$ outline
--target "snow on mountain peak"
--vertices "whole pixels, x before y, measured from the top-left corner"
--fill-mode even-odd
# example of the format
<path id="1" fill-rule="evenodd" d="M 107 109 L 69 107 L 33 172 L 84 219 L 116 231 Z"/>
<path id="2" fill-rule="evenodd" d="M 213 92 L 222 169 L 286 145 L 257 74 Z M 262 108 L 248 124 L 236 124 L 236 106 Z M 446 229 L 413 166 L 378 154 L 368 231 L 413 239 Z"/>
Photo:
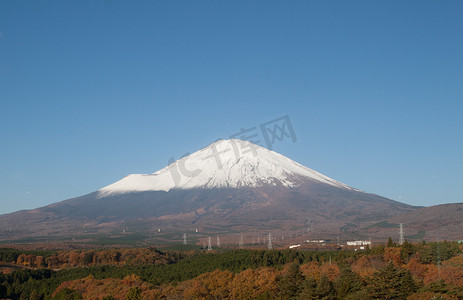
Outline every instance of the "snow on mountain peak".
<path id="1" fill-rule="evenodd" d="M 256 187 L 265 184 L 281 184 L 287 187 L 293 187 L 298 185 L 297 177 L 302 177 L 345 189 L 353 189 L 348 186 L 301 165 L 282 155 L 247 141 L 231 139 L 216 141 L 207 147 L 174 162 L 162 169 L 152 174 L 131 174 L 120 180 L 99 190 L 100 196 L 131 192 L 156 191 L 168 191 L 174 189 L 213 188 L 227 188 Z"/>

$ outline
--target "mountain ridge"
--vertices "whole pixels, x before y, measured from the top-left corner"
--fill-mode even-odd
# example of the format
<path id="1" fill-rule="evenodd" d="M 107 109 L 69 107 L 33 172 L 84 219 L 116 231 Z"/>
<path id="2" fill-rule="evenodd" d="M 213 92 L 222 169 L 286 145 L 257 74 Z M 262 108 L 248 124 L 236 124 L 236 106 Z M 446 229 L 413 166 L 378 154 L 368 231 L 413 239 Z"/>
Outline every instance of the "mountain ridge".
<path id="1" fill-rule="evenodd" d="M 272 232 L 283 235 L 297 235 L 307 238 L 335 238 L 340 235 L 346 238 L 367 238 L 384 239 L 397 233 L 389 224 L 395 220 L 410 222 L 409 233 L 417 236 L 428 228 L 418 220 L 407 220 L 407 216 L 417 219 L 421 217 L 420 208 L 355 189 L 304 166 L 280 154 L 245 141 L 235 140 L 221 140 L 177 161 L 158 171 L 150 174 L 133 174 L 92 193 L 59 202 L 43 207 L 0 216 L 0 241 L 24 239 L 56 239 L 87 240 L 95 236 L 120 236 L 122 232 L 130 231 L 151 240 L 169 242 L 181 240 L 184 232 L 191 232 L 192 228 L 199 228 L 202 233 L 232 236 L 238 232 L 253 232 L 257 234 Z M 459 229 L 463 227 L 463 223 L 453 222 L 450 228 L 452 237 L 456 237 Z"/>

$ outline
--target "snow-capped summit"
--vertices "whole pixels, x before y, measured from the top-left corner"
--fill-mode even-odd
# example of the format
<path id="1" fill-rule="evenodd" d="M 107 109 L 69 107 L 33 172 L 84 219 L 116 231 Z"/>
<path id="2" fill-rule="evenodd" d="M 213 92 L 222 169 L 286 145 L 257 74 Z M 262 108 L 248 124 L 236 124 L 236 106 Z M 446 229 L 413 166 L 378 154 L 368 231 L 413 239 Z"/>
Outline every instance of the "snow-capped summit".
<path id="1" fill-rule="evenodd" d="M 238 232 L 250 232 L 259 233 L 276 230 L 284 234 L 300 230 L 305 233 L 308 225 L 323 229 L 323 235 L 334 236 L 351 228 L 354 235 L 371 233 L 368 228 L 400 213 L 411 212 L 417 208 L 373 194 L 358 191 L 299 164 L 284 156 L 248 142 L 239 140 L 220 140 L 205 148 L 172 163 L 156 173 L 129 175 L 121 180 L 94 192 L 29 211 L 21 211 L 0 217 L 0 238 L 6 239 L 19 238 L 3 228 L 11 228 L 12 224 L 22 228 L 30 228 L 29 232 L 21 230 L 21 238 L 42 236 L 45 224 L 48 232 L 68 238 L 73 235 L 81 238 L 80 225 L 91 226 L 92 231 L 105 236 L 110 232 L 117 232 L 129 226 L 142 236 L 147 236 L 151 244 L 154 237 L 163 243 L 172 238 L 180 238 L 194 226 L 209 230 L 208 234 L 217 233 L 231 237 Z M 169 234 L 153 235 L 153 228 L 165 228 Z"/>
<path id="2" fill-rule="evenodd" d="M 156 191 L 169 191 L 174 189 L 223 188 L 258 187 L 266 184 L 275 185 L 280 184 L 286 187 L 292 187 L 297 186 L 301 179 L 307 179 L 350 190 L 356 190 L 344 184 L 297 163 L 290 159 L 280 154 L 249 142 L 235 139 L 220 140 L 192 154 L 175 161 L 166 167 L 152 174 L 131 174 L 120 180 L 99 190 L 100 196 L 133 192 Z"/>

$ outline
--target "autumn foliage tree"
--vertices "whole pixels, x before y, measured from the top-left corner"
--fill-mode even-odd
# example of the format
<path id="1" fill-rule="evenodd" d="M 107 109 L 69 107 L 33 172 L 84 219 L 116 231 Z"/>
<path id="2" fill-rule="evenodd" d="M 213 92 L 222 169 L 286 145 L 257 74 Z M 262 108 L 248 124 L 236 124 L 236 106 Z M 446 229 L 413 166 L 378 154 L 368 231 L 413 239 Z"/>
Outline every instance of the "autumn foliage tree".
<path id="1" fill-rule="evenodd" d="M 277 272 L 274 268 L 265 267 L 263 268 L 259 268 L 255 270 L 249 269 L 243 271 L 236 275 L 231 283 L 231 294 L 232 298 L 237 299 L 254 299 L 258 297 L 262 297 L 264 295 L 271 295 L 276 293 L 277 289 L 277 281 L 276 283 Z"/>
<path id="2" fill-rule="evenodd" d="M 354 272 L 363 278 L 368 278 L 372 276 L 376 271 L 377 270 L 373 267 L 371 262 L 369 258 L 365 255 L 364 255 L 352 263 L 351 268 L 353 272 Z"/>
<path id="3" fill-rule="evenodd" d="M 183 291 L 183 299 L 207 299 L 211 297 L 215 299 L 225 299 L 229 297 L 230 293 L 230 286 L 229 286 L 233 279 L 234 275 L 229 271 L 214 270 L 216 271 L 203 274 L 195 278 L 184 283 L 179 286 Z"/>
<path id="4" fill-rule="evenodd" d="M 392 263 L 396 266 L 399 266 L 402 262 L 402 257 L 401 248 L 397 247 L 386 247 L 384 250 L 384 252 L 383 257 L 384 261 Z"/>

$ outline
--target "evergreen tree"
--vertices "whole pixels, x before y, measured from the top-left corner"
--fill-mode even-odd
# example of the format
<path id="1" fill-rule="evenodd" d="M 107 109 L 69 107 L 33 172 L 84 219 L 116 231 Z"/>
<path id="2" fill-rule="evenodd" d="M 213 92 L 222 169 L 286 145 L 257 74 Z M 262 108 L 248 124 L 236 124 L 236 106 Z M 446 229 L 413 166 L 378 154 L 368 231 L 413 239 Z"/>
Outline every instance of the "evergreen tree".
<path id="1" fill-rule="evenodd" d="M 82 299 L 82 298 L 81 294 L 74 290 L 68 288 L 64 288 L 53 297 L 54 300 L 73 300 Z"/>
<path id="2" fill-rule="evenodd" d="M 408 262 L 410 258 L 416 251 L 415 247 L 410 243 L 406 240 L 405 240 L 403 244 L 401 246 L 401 257 L 403 262 L 406 263 Z"/>
<path id="3" fill-rule="evenodd" d="M 329 300 L 335 300 L 336 298 L 336 292 L 332 283 L 327 277 L 323 275 L 320 279 L 315 290 L 315 293 L 316 299 Z"/>
<path id="4" fill-rule="evenodd" d="M 443 279 L 441 279 L 441 280 L 433 282 L 423 290 L 435 293 L 443 294 L 447 293 L 449 289 L 448 289 L 447 285 Z"/>
<path id="5" fill-rule="evenodd" d="M 455 256 L 456 254 L 461 253 L 461 249 L 460 249 L 458 244 L 454 243 L 451 243 L 445 240 L 443 242 L 439 243 L 440 248 L 439 250 L 441 257 L 442 260 L 447 260 Z"/>
<path id="6" fill-rule="evenodd" d="M 393 241 L 391 237 L 390 238 L 389 236 L 388 241 L 386 246 L 389 247 L 395 247 L 396 245 Z"/>
<path id="7" fill-rule="evenodd" d="M 302 289 L 302 284 L 304 281 L 304 276 L 303 276 L 298 263 L 294 261 L 290 266 L 287 273 L 281 277 L 278 282 L 278 288 L 280 297 L 284 299 L 297 299 Z"/>
<path id="8" fill-rule="evenodd" d="M 42 300 L 43 298 L 41 294 L 35 290 L 33 290 L 30 295 L 29 298 L 31 300 Z"/>
<path id="9" fill-rule="evenodd" d="M 307 279 L 302 283 L 301 293 L 299 295 L 299 299 L 309 300 L 316 299 L 315 296 L 315 292 L 317 285 L 317 284 L 316 280 L 312 277 L 311 277 Z"/>
<path id="10" fill-rule="evenodd" d="M 368 255 L 383 255 L 384 253 L 384 251 L 385 245 L 381 244 L 379 245 L 377 245 L 371 248 L 366 250 L 365 253 Z"/>
<path id="11" fill-rule="evenodd" d="M 367 290 L 364 288 L 365 289 L 361 289 L 361 290 L 349 295 L 344 298 L 341 299 L 345 300 L 368 300 L 372 299 L 369 294 Z"/>
<path id="12" fill-rule="evenodd" d="M 370 293 L 374 298 L 381 299 L 406 299 L 406 297 L 410 295 L 418 289 L 409 271 L 395 268 L 393 264 L 389 263 L 385 268 L 376 273 L 370 281 L 369 287 Z"/>
<path id="13" fill-rule="evenodd" d="M 363 286 L 362 280 L 360 276 L 353 272 L 348 268 L 343 268 L 339 277 L 336 283 L 336 287 L 337 295 L 339 299 L 344 299 L 348 295 L 355 293 L 361 290 Z"/>

